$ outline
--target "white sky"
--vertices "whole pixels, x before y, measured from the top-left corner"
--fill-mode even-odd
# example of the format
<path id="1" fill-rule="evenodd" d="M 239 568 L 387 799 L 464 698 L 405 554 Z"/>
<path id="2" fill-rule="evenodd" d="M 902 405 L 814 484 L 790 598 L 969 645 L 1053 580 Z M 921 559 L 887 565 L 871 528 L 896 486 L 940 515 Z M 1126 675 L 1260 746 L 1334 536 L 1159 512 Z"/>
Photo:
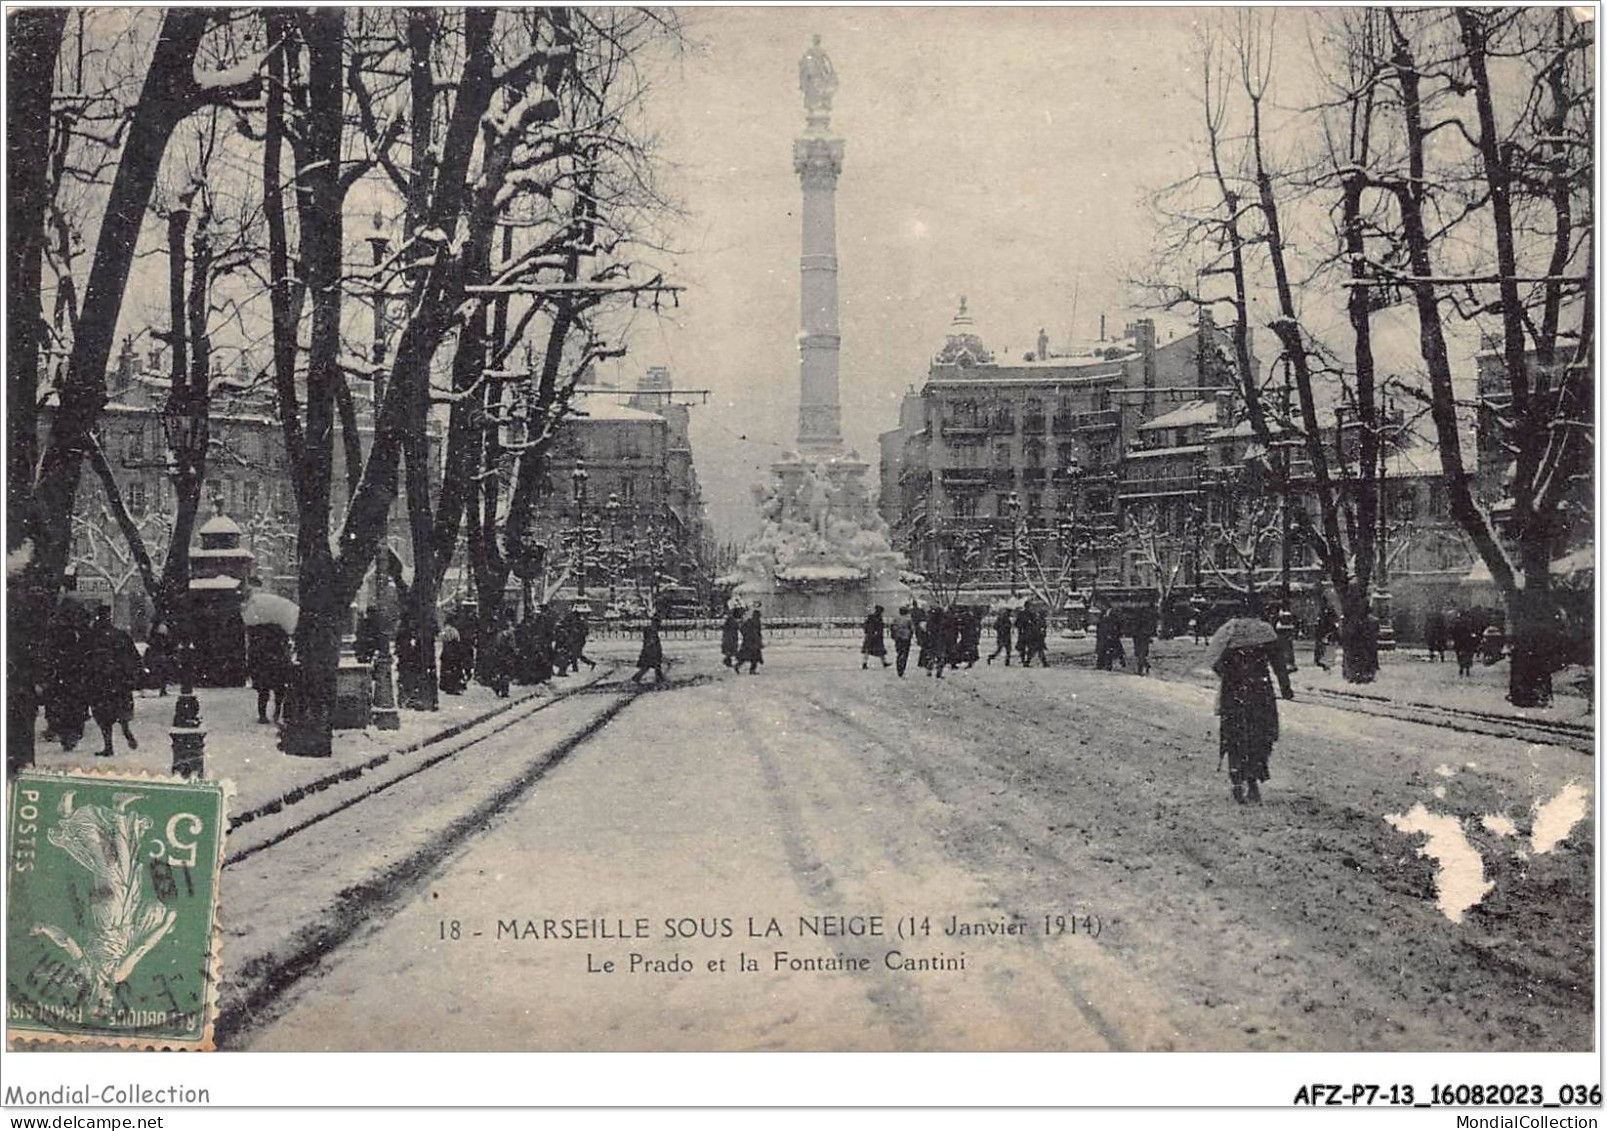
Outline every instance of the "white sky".
<path id="1" fill-rule="evenodd" d="M 1056 340 L 1096 336 L 1102 310 L 1116 333 L 1129 311 L 1125 278 L 1141 273 L 1151 237 L 1145 199 L 1151 190 L 1193 169 L 1189 143 L 1199 112 L 1189 48 L 1192 20 L 1210 9 L 746 8 L 685 9 L 690 36 L 702 46 L 661 78 L 651 104 L 673 169 L 668 184 L 690 212 L 675 269 L 688 290 L 671 319 L 639 326 L 617 377 L 629 382 L 649 364 L 669 365 L 679 385 L 713 390 L 710 406 L 693 411 L 696 459 L 719 536 L 740 538 L 758 527 L 749 491 L 794 436 L 798 390 L 798 181 L 791 167 L 792 140 L 805 125 L 796 64 L 817 31 L 838 72 L 832 127 L 847 143 L 838 196 L 843 418 L 846 441 L 874 463 L 877 434 L 896 425 L 899 397 L 922 379 L 963 293 L 990 347 L 1031 350 L 1040 325 Z"/>

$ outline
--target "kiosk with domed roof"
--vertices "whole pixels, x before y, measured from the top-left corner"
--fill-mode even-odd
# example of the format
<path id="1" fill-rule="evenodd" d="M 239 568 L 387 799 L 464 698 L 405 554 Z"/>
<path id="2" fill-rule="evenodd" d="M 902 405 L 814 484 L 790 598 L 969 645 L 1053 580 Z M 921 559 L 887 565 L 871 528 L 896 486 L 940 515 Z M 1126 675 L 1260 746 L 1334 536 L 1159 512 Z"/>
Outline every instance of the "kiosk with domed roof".
<path id="1" fill-rule="evenodd" d="M 241 545 L 243 534 L 241 527 L 223 511 L 221 502 L 216 502 L 214 515 L 201 525 L 197 533 L 201 545 L 189 551 L 189 588 L 181 628 L 196 645 L 194 683 L 210 686 L 243 686 L 246 676 L 245 632 L 240 612 L 255 555 Z"/>

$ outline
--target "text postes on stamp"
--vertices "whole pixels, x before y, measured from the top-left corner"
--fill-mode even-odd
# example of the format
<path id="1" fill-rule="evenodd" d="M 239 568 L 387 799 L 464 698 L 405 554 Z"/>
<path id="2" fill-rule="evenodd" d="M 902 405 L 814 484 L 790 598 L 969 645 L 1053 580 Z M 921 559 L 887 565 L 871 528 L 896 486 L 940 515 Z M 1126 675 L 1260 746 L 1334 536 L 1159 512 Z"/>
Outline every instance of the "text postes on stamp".
<path id="1" fill-rule="evenodd" d="M 201 1049 L 210 1048 L 217 976 L 217 905 L 225 819 L 225 791 L 221 783 L 134 776 L 23 773 L 14 781 L 10 797 L 7 912 L 9 1001 L 6 1020 L 8 1042 L 41 1040 L 96 1045 Z"/>

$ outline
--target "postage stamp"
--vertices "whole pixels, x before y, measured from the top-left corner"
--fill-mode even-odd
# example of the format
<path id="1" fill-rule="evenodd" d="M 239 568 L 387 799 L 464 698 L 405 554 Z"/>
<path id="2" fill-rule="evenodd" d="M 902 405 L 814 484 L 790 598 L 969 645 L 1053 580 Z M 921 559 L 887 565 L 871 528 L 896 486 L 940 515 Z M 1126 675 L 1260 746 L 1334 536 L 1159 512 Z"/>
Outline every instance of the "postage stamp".
<path id="1" fill-rule="evenodd" d="M 211 1049 L 219 962 L 218 897 L 226 815 L 226 787 L 221 783 L 118 774 L 24 772 L 13 783 L 9 804 L 7 939 L 7 1044 L 35 1041 L 109 1047 Z"/>

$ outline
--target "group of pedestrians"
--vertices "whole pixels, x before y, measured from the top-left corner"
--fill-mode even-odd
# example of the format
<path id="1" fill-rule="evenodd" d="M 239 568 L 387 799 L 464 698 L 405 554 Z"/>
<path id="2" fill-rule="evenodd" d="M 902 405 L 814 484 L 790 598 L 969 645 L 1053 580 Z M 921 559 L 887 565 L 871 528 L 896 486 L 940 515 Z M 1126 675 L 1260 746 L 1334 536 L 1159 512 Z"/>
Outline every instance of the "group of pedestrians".
<path id="1" fill-rule="evenodd" d="M 1095 665 L 1098 670 L 1111 671 L 1118 665 L 1139 675 L 1146 675 L 1150 670 L 1149 651 L 1159 627 L 1159 615 L 1154 608 L 1147 606 L 1120 609 L 1110 604 L 1098 612 L 1095 627 Z M 1131 639 L 1133 662 L 1130 669 L 1123 641 L 1124 635 Z"/>
<path id="2" fill-rule="evenodd" d="M 574 605 L 561 614 L 546 603 L 539 603 L 529 615 L 516 622 L 513 610 L 504 610 L 500 626 L 479 657 L 483 677 L 498 697 L 509 697 L 511 684 L 538 685 L 578 672 L 582 663 L 593 669 L 597 664 L 585 651 L 591 630 L 584 610 Z M 456 628 L 450 660 L 450 682 L 461 690 L 474 659 L 472 647 L 464 641 L 462 628 Z M 443 691 L 448 680 L 447 644 L 442 646 Z"/>
<path id="3" fill-rule="evenodd" d="M 756 604 L 751 610 L 738 605 L 730 605 L 722 625 L 721 636 L 722 664 L 741 674 L 743 663 L 748 664 L 748 674 L 756 674 L 763 661 L 763 631 L 760 606 Z"/>
<path id="4" fill-rule="evenodd" d="M 64 601 L 56 612 L 45 645 L 39 654 L 37 690 L 43 703 L 46 724 L 45 739 L 59 741 L 65 751 L 73 751 L 84 736 L 86 722 L 93 717 L 104 740 L 98 756 L 113 756 L 113 728 L 118 729 L 131 750 L 139 748 L 132 728 L 135 690 L 144 682 L 144 662 L 130 634 L 114 625 L 109 607 L 100 606 L 92 613 L 78 601 Z"/>
<path id="5" fill-rule="evenodd" d="M 916 652 L 916 666 L 932 677 L 942 678 L 945 670 L 973 667 L 982 657 L 980 650 L 984 622 L 980 610 L 958 604 L 925 608 L 915 605 L 902 606 L 889 623 L 882 606 L 877 606 L 865 617 L 861 647 L 862 669 L 869 668 L 873 658 L 883 667 L 894 667 L 900 679 L 906 676 L 911 650 Z M 1025 667 L 1036 657 L 1046 667 L 1047 620 L 1037 609 L 1023 608 L 1012 613 L 1010 609 L 997 610 L 993 620 L 996 648 L 986 659 L 989 663 L 1003 653 L 1007 666 L 1015 653 Z M 887 660 L 887 638 L 893 643 L 894 661 Z"/>

